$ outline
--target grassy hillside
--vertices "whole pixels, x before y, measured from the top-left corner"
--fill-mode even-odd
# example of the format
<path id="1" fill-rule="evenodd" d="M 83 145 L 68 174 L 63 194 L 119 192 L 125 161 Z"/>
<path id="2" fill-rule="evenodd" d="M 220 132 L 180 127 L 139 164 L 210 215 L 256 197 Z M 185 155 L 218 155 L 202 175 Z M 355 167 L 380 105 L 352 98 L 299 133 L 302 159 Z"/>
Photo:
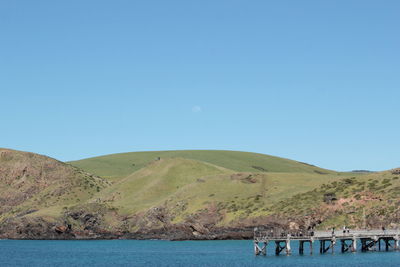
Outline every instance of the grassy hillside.
<path id="1" fill-rule="evenodd" d="M 66 164 L 47 157 L 31 153 L 0 149 L 0 238 L 18 237 L 35 238 L 45 235 L 49 238 L 74 238 L 117 237 L 170 238 L 208 238 L 232 236 L 242 237 L 236 229 L 245 229 L 245 237 L 250 237 L 252 227 L 258 225 L 271 225 L 286 228 L 306 228 L 312 225 L 322 229 L 347 225 L 353 228 L 386 226 L 398 227 L 400 219 L 400 169 L 378 173 L 341 173 L 323 169 L 304 163 L 260 154 L 231 151 L 174 151 L 144 152 L 117 154 L 82 160 Z"/>
<path id="2" fill-rule="evenodd" d="M 332 171 L 327 170 L 303 163 L 291 160 L 262 154 L 246 152 L 211 150 L 185 150 L 183 151 L 162 151 L 140 152 L 135 152 L 115 154 L 108 155 L 69 162 L 72 165 L 80 168 L 92 173 L 109 179 L 114 180 L 127 176 L 145 166 L 159 157 L 163 159 L 168 158 L 180 158 L 196 160 L 205 162 L 238 172 L 275 172 L 298 173 L 332 173 Z"/>
<path id="3" fill-rule="evenodd" d="M 232 173 L 232 171 L 213 165 L 207 163 L 191 160 L 179 158 L 173 159 L 163 159 L 156 161 L 124 178 L 109 188 L 95 195 L 95 198 L 99 198 L 111 203 L 118 208 L 124 214 L 132 213 L 163 204 L 168 199 L 174 198 L 174 195 L 178 192 L 187 190 L 188 185 L 191 189 L 190 190 L 194 197 L 197 193 L 193 191 L 193 185 L 199 183 L 204 183 L 205 179 L 212 177 L 216 179 L 221 175 Z"/>
<path id="4" fill-rule="evenodd" d="M 202 219 L 211 219 L 215 223 L 221 226 L 228 225 L 238 221 L 259 216 L 265 216 L 269 214 L 269 207 L 281 200 L 289 198 L 296 194 L 308 191 L 325 183 L 336 181 L 354 174 L 329 172 L 323 174 L 306 169 L 302 172 L 239 172 L 202 161 L 182 158 L 163 158 L 153 161 L 141 169 L 117 181 L 111 186 L 95 195 L 92 202 L 103 203 L 116 209 L 120 215 L 130 217 L 140 213 L 143 217 L 139 220 L 149 220 L 145 223 L 152 223 L 153 218 L 146 218 L 146 214 L 154 208 L 162 210 L 162 217 L 168 218 L 168 223 L 180 223 L 189 220 L 192 216 L 206 212 Z M 132 221 L 130 226 L 137 227 L 138 221 Z"/>
<path id="5" fill-rule="evenodd" d="M 301 219 L 311 218 L 321 221 L 317 228 L 326 229 L 333 227 L 340 228 L 345 225 L 351 228 L 379 228 L 383 226 L 387 228 L 395 228 L 399 226 L 400 222 L 400 169 L 393 170 L 369 174 L 357 177 L 349 177 L 321 185 L 310 191 L 296 195 L 276 203 L 269 210 L 271 213 L 286 217 Z"/>
<path id="6" fill-rule="evenodd" d="M 129 230 L 142 224 L 148 227 L 153 224 L 157 217 L 162 217 L 170 224 L 186 222 L 195 216 L 199 220 L 211 221 L 215 224 L 221 226 L 231 225 L 243 220 L 270 215 L 270 209 L 274 204 L 298 194 L 306 192 L 322 185 L 348 177 L 360 176 L 364 174 L 346 173 L 339 173 L 296 161 L 261 154 L 235 151 L 220 151 L 201 150 L 197 151 L 169 151 L 135 152 L 109 155 L 70 162 L 73 165 L 111 180 L 114 184 L 110 187 L 96 194 L 92 199 L 92 203 L 103 203 L 117 210 L 119 215 L 134 219 L 125 221 Z M 160 213 L 155 217 L 154 210 Z"/>
<path id="7" fill-rule="evenodd" d="M 21 218 L 25 216 L 44 216 L 56 218 L 61 216 L 64 209 L 77 204 L 88 200 L 96 193 L 109 186 L 109 182 L 101 178 L 51 158 L 37 154 L 6 149 L 0 149 L 0 220 L 6 219 Z"/>

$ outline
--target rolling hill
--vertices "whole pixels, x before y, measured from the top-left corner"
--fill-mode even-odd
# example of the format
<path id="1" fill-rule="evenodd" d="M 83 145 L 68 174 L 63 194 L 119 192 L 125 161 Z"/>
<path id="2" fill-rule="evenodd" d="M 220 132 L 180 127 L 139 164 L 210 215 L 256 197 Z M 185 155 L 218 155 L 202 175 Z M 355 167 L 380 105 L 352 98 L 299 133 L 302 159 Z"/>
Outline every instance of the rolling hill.
<path id="1" fill-rule="evenodd" d="M 187 225 L 192 221 L 204 225 L 208 224 L 217 227 L 234 227 L 238 225 L 248 225 L 249 219 L 266 217 L 270 215 L 269 207 L 280 201 L 315 188 L 325 183 L 329 183 L 348 177 L 355 177 L 363 174 L 341 173 L 324 169 L 308 164 L 272 156 L 247 152 L 202 150 L 198 151 L 166 151 L 138 152 L 115 154 L 75 161 L 69 163 L 112 181 L 113 185 L 95 195 L 96 203 L 105 203 L 115 208 L 121 216 L 125 216 L 124 225 L 129 232 L 136 231 L 143 232 L 147 229 L 153 229 L 162 228 L 166 225 Z"/>
<path id="2" fill-rule="evenodd" d="M 385 223 L 394 227 L 399 225 L 400 183 L 398 170 L 376 173 L 342 173 L 291 160 L 254 153 L 231 151 L 170 151 L 136 152 L 109 155 L 65 163 L 43 156 L 31 153 L 0 149 L 0 201 L 2 205 L 0 212 L 0 238 L 52 238 L 70 239 L 83 238 L 135 238 L 196 239 L 251 238 L 253 227 L 260 225 L 283 228 L 304 228 L 313 227 L 324 229 L 345 224 L 354 228 L 368 226 L 372 227 Z"/>
<path id="3" fill-rule="evenodd" d="M 182 158 L 200 161 L 208 163 L 238 172 L 274 172 L 297 173 L 319 173 L 323 174 L 335 172 L 324 169 L 305 163 L 263 154 L 237 151 L 207 150 L 182 150 L 180 151 L 157 151 L 141 152 L 119 153 L 69 162 L 72 165 L 80 168 L 92 173 L 111 180 L 122 178 L 142 168 L 151 162 L 158 158 Z"/>

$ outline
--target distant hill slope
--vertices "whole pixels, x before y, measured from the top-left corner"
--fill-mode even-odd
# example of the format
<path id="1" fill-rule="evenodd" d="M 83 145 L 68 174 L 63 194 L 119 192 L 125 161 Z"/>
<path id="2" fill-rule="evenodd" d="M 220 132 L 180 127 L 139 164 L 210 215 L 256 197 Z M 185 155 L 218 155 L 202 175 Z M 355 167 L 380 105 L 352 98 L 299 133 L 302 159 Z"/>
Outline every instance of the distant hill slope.
<path id="1" fill-rule="evenodd" d="M 180 158 L 191 159 L 205 162 L 238 172 L 275 172 L 298 173 L 316 173 L 325 174 L 334 172 L 307 164 L 287 159 L 262 154 L 246 152 L 214 150 L 184 150 L 180 151 L 162 151 L 140 152 L 120 153 L 68 162 L 72 165 L 80 168 L 92 173 L 112 180 L 124 177 L 138 170 L 158 158 Z"/>

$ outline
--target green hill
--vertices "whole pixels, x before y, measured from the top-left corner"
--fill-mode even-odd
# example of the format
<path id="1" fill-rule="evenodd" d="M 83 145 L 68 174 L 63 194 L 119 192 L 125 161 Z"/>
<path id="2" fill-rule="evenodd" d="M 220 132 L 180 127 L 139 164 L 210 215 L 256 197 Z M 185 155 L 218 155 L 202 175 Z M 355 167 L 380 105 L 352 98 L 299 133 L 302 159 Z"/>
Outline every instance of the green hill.
<path id="1" fill-rule="evenodd" d="M 196 222 L 224 227 L 241 224 L 250 219 L 270 216 L 270 208 L 278 202 L 308 191 L 327 183 L 339 180 L 350 176 L 355 177 L 363 174 L 345 173 L 340 173 L 296 161 L 262 154 L 233 151 L 203 150 L 193 151 L 166 151 L 136 152 L 115 154 L 80 160 L 68 163 L 112 181 L 112 186 L 96 194 L 90 202 L 104 204 L 114 208 L 120 216 L 125 216 L 124 226 L 127 231 L 142 231 L 146 229 L 163 228 L 165 224 L 172 225 L 182 224 L 187 225 L 194 217 Z M 117 221 L 110 219 L 109 224 L 118 225 Z M 163 218 L 161 223 L 158 217 Z"/>
<path id="2" fill-rule="evenodd" d="M 128 216 L 140 213 L 146 213 L 153 208 L 162 208 L 164 218 L 168 218 L 168 223 L 175 223 L 184 222 L 194 214 L 201 214 L 203 211 L 213 209 L 216 213 L 204 215 L 207 220 L 213 219 L 220 225 L 226 225 L 234 223 L 244 218 L 254 217 L 268 214 L 267 208 L 278 201 L 309 190 L 325 183 L 335 181 L 350 174 L 310 172 L 290 172 L 238 172 L 209 163 L 196 160 L 180 158 L 162 158 L 159 160 L 153 161 L 141 169 L 117 181 L 110 187 L 96 194 L 93 199 L 98 203 L 105 203 L 117 209 L 120 215 Z M 147 220 L 146 226 L 153 223 L 148 217 L 142 216 L 139 221 Z M 136 219 L 129 223 L 133 227 L 138 224 Z M 223 219 L 214 217 L 219 217 L 223 213 Z"/>
<path id="3" fill-rule="evenodd" d="M 304 163 L 287 159 L 262 154 L 246 152 L 213 150 L 185 150 L 181 151 L 162 151 L 140 152 L 135 152 L 114 154 L 68 162 L 72 165 L 83 169 L 91 173 L 113 180 L 124 177 L 138 170 L 158 158 L 182 158 L 196 160 L 208 163 L 238 172 L 275 172 L 298 173 L 321 173 L 319 174 L 333 173 L 332 171 L 320 168 Z"/>
<path id="4" fill-rule="evenodd" d="M 305 229 L 311 226 L 324 229 L 345 224 L 354 228 L 387 226 L 399 227 L 400 170 L 375 173 L 343 173 L 323 169 L 301 162 L 261 154 L 232 151 L 169 151 L 135 152 L 109 155 L 65 163 L 37 154 L 4 149 L 0 149 L 0 238 L 56 238 L 65 239 L 88 238 L 155 238 L 180 239 L 250 238 L 254 226 L 278 227 L 284 229 Z"/>

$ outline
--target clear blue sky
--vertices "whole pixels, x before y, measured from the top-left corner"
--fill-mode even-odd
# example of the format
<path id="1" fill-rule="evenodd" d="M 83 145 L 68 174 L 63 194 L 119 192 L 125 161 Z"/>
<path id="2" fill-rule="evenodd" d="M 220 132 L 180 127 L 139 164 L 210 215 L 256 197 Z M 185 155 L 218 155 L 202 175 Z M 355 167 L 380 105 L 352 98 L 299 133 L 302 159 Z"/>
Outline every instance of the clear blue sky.
<path id="1" fill-rule="evenodd" d="M 400 166 L 400 1 L 343 1 L 250 1 L 246 0 L 158 1 L 87 1 L 32 1 L 0 0 L 0 146 L 44 154 L 63 160 L 72 160 L 115 152 L 175 149 L 226 149 L 258 152 L 290 158 L 337 170 L 367 169 L 382 170 Z"/>

